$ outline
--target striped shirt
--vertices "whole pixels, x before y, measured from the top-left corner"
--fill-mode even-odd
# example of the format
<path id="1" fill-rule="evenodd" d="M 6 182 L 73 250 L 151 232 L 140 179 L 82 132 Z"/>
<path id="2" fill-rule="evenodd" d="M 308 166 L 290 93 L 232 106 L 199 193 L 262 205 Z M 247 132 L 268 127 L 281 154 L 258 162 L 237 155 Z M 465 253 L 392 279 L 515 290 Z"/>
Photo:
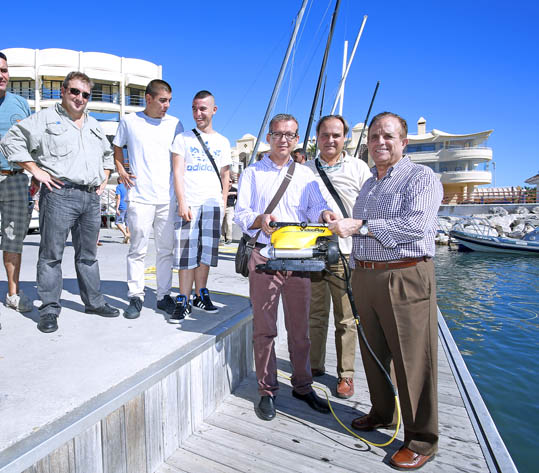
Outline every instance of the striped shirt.
<path id="1" fill-rule="evenodd" d="M 353 246 L 350 264 L 354 266 L 354 259 L 366 261 L 388 261 L 427 256 L 432 257 L 435 253 L 435 237 L 437 225 L 437 212 L 443 196 L 443 188 L 439 180 L 431 169 L 413 162 L 405 156 L 389 169 L 384 177 L 378 181 L 376 166 L 371 169 L 373 176 L 366 181 L 361 190 L 353 210 L 353 219 L 367 220 L 369 231 L 375 237 L 367 236 L 353 235 Z"/>
<path id="2" fill-rule="evenodd" d="M 276 193 L 287 172 L 289 166 L 293 161 L 290 157 L 288 162 L 280 168 L 266 155 L 259 161 L 247 167 L 240 176 L 234 221 L 243 231 L 251 236 L 255 235 L 258 229 L 249 229 L 259 215 L 264 213 L 268 205 Z M 275 216 L 279 222 L 318 222 L 321 213 L 330 208 L 322 195 L 317 181 L 310 169 L 301 165 L 296 165 L 294 174 L 284 194 L 271 214 Z M 261 231 L 257 242 L 264 244 L 270 243 L 270 237 Z"/>

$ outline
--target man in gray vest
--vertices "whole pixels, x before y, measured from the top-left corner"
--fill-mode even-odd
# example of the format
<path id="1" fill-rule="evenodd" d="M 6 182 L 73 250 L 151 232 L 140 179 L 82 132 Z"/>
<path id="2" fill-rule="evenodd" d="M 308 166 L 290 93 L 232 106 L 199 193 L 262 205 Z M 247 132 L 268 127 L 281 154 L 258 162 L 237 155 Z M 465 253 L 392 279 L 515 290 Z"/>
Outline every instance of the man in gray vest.
<path id="1" fill-rule="evenodd" d="M 81 297 L 85 307 L 85 312 L 107 317 L 117 317 L 120 311 L 105 302 L 100 290 L 100 278 L 97 257 L 97 243 L 100 224 L 100 196 L 114 167 L 111 145 L 97 121 L 85 111 L 93 84 L 88 76 L 80 72 L 70 72 L 64 80 L 61 89 L 62 102 L 39 112 L 13 126 L 0 144 L 0 151 L 13 163 L 17 163 L 32 174 L 35 180 L 41 183 L 40 208 L 40 220 L 41 238 L 37 271 L 37 288 L 41 300 L 39 330 L 46 333 L 58 330 L 57 319 L 61 309 L 62 274 L 61 263 L 67 238 L 71 231 L 75 255 L 75 264 Z"/>

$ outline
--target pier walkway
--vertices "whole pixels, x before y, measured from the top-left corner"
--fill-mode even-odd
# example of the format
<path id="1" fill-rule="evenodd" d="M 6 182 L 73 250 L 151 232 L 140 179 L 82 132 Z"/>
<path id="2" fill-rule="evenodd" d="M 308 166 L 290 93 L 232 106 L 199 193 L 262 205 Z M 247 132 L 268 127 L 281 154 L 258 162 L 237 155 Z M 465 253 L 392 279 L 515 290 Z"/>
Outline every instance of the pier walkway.
<path id="1" fill-rule="evenodd" d="M 155 281 L 151 269 L 148 273 L 145 307 L 139 320 L 105 319 L 84 313 L 75 279 L 72 246 L 67 246 L 63 264 L 64 274 L 63 309 L 57 333 L 42 334 L 36 330 L 37 310 L 25 315 L 0 307 L 0 473 L 124 473 L 229 472 L 233 471 L 282 472 L 316 471 L 359 472 L 392 471 L 387 461 L 402 442 L 402 429 L 394 443 L 386 448 L 370 447 L 344 431 L 330 415 L 318 414 L 291 396 L 290 383 L 283 376 L 277 403 L 278 416 L 271 422 L 260 421 L 253 410 L 258 400 L 251 351 L 251 316 L 247 280 L 233 272 L 235 246 L 221 246 L 219 267 L 211 269 L 209 287 L 221 309 L 217 315 L 195 312 L 180 326 L 166 324 L 164 313 L 155 310 Z M 495 471 L 486 460 L 442 346 L 439 353 L 440 453 L 421 471 L 466 472 Z M 100 233 L 103 243 L 98 252 L 104 293 L 108 301 L 122 309 L 127 306 L 125 275 L 126 246 L 121 244 L 120 232 L 106 228 Z M 358 349 L 355 380 L 356 395 L 347 401 L 330 395 L 332 406 L 345 425 L 369 409 L 369 396 Z M 25 241 L 20 287 L 36 300 L 35 273 L 39 235 L 30 235 Z M 326 373 L 316 384 L 334 389 L 336 360 L 332 334 L 328 342 Z M 291 374 L 286 344 L 278 343 L 279 369 L 287 376 Z M 387 442 L 393 432 L 384 430 L 362 434 L 375 443 Z M 147 266 L 154 264 L 153 248 L 150 248 Z M 6 294 L 6 282 L 0 282 L 0 294 Z"/>
<path id="2" fill-rule="evenodd" d="M 390 457 L 402 444 L 403 428 L 392 444 L 384 448 L 372 447 L 348 434 L 331 415 L 323 415 L 312 410 L 304 403 L 292 397 L 290 382 L 280 377 L 281 389 L 276 401 L 277 418 L 270 422 L 259 420 L 254 413 L 254 407 L 259 399 L 254 373 L 252 373 L 201 426 L 165 463 L 157 472 L 162 473 L 195 472 L 200 473 L 233 472 L 356 472 L 371 473 L 395 471 L 388 464 Z M 439 454 L 420 471 L 429 472 L 489 472 L 488 467 L 444 352 L 440 345 L 439 350 L 439 413 L 440 431 Z M 315 379 L 317 386 L 325 387 L 329 394 L 333 409 L 348 428 L 353 418 L 368 412 L 370 405 L 367 385 L 358 348 L 355 378 L 355 395 L 347 401 L 333 396 L 336 382 L 336 357 L 334 340 L 332 335 L 328 338 L 325 376 Z M 291 371 L 286 344 L 279 344 L 277 352 L 280 370 L 290 377 Z M 377 432 L 357 433 L 373 443 L 384 443 L 391 438 L 393 431 L 381 430 Z M 324 395 L 316 389 L 318 395 Z"/>

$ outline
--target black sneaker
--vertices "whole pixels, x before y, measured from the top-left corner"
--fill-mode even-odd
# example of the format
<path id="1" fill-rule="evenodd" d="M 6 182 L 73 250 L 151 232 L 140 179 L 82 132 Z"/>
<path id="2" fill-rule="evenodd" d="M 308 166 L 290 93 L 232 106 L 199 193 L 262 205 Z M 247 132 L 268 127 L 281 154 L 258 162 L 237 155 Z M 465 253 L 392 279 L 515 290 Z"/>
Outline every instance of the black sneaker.
<path id="1" fill-rule="evenodd" d="M 37 325 L 38 330 L 44 333 L 50 333 L 56 331 L 58 328 L 57 319 L 58 315 L 50 313 L 45 313 L 47 314 L 40 315 L 40 319 Z"/>
<path id="2" fill-rule="evenodd" d="M 143 302 L 140 298 L 136 297 L 133 297 L 129 299 L 129 306 L 124 310 L 124 314 L 123 314 L 126 319 L 134 319 L 139 317 L 140 315 L 141 309 L 142 311 Z"/>
<path id="3" fill-rule="evenodd" d="M 214 306 L 210 299 L 209 292 L 207 288 L 201 288 L 200 291 L 200 296 L 194 296 L 192 302 L 193 307 L 203 310 L 207 312 L 218 313 L 218 307 Z"/>
<path id="4" fill-rule="evenodd" d="M 164 311 L 170 315 L 172 315 L 174 312 L 176 305 L 175 301 L 174 300 L 171 296 L 167 294 L 162 299 L 157 302 L 157 308 Z"/>
<path id="5" fill-rule="evenodd" d="M 174 324 L 179 324 L 187 315 L 191 314 L 191 304 L 189 304 L 187 297 L 184 295 L 180 295 L 176 297 L 175 308 L 172 315 L 169 318 L 168 322 Z"/>

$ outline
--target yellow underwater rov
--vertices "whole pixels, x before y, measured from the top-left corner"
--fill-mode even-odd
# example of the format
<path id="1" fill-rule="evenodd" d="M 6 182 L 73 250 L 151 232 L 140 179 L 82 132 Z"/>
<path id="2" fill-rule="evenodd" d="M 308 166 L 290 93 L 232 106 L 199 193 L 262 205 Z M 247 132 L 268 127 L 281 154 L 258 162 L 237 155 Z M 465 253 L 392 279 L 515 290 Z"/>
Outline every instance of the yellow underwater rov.
<path id="1" fill-rule="evenodd" d="M 269 259 L 265 264 L 256 265 L 258 270 L 267 271 L 302 271 L 315 272 L 322 271 L 326 268 L 326 264 L 336 264 L 340 258 L 338 242 L 338 238 L 328 229 L 327 224 L 309 223 L 303 222 L 299 223 L 271 222 L 270 226 L 277 229 L 271 234 L 271 243 L 261 250 L 261 255 Z"/>

